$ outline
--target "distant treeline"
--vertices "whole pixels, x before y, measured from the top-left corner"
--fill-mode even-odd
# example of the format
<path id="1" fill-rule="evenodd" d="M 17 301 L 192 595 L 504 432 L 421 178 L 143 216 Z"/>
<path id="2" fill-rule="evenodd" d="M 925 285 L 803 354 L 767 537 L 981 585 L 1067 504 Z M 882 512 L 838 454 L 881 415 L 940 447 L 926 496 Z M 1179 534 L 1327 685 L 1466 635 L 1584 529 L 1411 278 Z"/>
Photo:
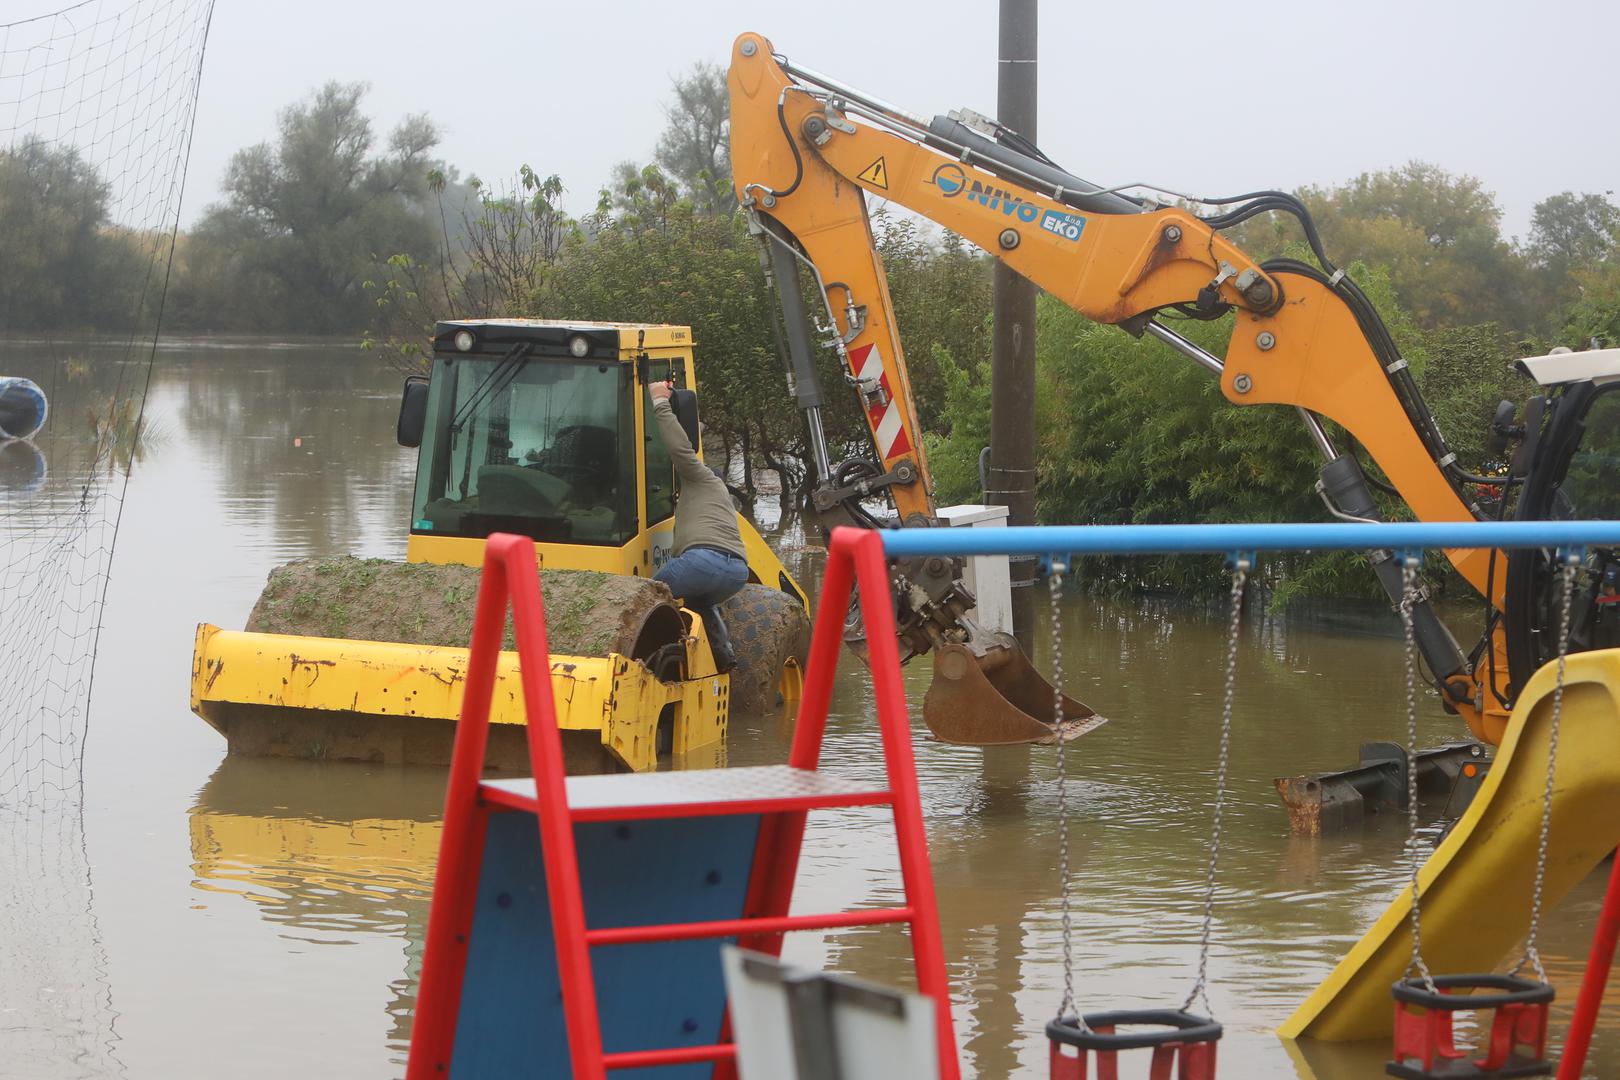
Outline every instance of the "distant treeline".
<path id="1" fill-rule="evenodd" d="M 410 116 L 381 139 L 364 111 L 364 87 L 332 82 L 280 113 L 276 139 L 237 152 L 225 174 L 223 195 L 178 242 L 164 321 L 166 329 L 352 335 L 403 366 L 419 364 L 434 320 L 491 314 L 692 324 L 709 441 L 740 458 L 744 471 L 775 470 L 788 501 L 802 500 L 808 484 L 804 427 L 778 373 L 770 310 L 755 248 L 731 194 L 723 72 L 701 64 L 676 81 L 653 163 L 619 165 L 590 213 L 573 217 L 561 211 L 562 179 L 524 165 L 498 182 L 465 176 L 435 155 L 439 132 L 427 116 Z M 1327 251 L 1375 296 L 1446 435 L 1471 467 L 1484 467 L 1484 428 L 1497 398 L 1524 396 L 1510 360 L 1529 351 L 1620 341 L 1620 211 L 1604 195 L 1561 192 L 1536 204 L 1527 240 L 1503 237 L 1500 206 L 1478 180 L 1416 161 L 1325 188 L 1302 188 Z M 1156 343 L 1092 324 L 1043 296 L 1038 329 L 1040 516 L 1052 522 L 1122 522 L 1319 518 L 1313 451 L 1288 410 L 1231 408 L 1210 379 Z M 128 234 L 109 219 L 109 187 L 71 150 L 28 141 L 0 154 L 0 318 L 6 330 L 70 326 L 117 330 L 148 314 L 160 292 L 142 276 L 153 237 Z M 878 212 L 875 221 L 942 503 L 978 498 L 977 451 L 988 441 L 991 259 L 957 239 Z M 1275 216 L 1250 220 L 1231 234 L 1252 256 L 1306 256 L 1296 222 Z M 828 370 L 832 443 L 851 453 L 867 442 L 863 421 L 837 373 Z M 1357 588 L 1369 577 L 1329 558 L 1297 565 L 1294 586 L 1331 591 Z M 1121 581 L 1190 587 L 1207 583 L 1203 573 L 1169 561 L 1121 570 Z M 1231 319 L 1193 324 L 1188 336 L 1221 353 Z"/>

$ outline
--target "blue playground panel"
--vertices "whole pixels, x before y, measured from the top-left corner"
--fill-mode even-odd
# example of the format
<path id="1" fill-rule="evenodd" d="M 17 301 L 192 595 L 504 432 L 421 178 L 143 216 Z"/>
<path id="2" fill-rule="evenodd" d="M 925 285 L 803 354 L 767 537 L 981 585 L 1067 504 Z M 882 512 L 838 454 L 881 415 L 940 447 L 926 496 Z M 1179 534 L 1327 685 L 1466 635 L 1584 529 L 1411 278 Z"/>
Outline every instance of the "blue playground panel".
<path id="1" fill-rule="evenodd" d="M 489 817 L 457 1024 L 451 1074 L 459 1078 L 571 1078 L 564 1013 L 538 827 L 532 814 L 501 811 Z M 576 824 L 575 833 L 587 925 L 592 929 L 741 918 L 760 824 L 758 814 Z M 722 938 L 593 947 L 592 958 L 605 1052 L 705 1045 L 719 1041 L 726 1000 L 719 948 Z M 666 1080 L 709 1080 L 712 1062 L 634 1070 L 637 1075 Z"/>

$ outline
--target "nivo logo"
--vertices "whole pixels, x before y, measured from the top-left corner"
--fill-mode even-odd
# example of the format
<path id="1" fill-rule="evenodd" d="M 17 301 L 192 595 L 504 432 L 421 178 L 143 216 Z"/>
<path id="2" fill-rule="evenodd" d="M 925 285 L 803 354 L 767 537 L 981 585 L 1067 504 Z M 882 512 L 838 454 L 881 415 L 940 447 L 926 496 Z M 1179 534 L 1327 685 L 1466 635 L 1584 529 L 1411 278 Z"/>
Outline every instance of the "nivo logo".
<path id="1" fill-rule="evenodd" d="M 1027 224 L 1039 223 L 1039 229 L 1067 241 L 1077 242 L 1082 234 L 1086 220 L 1079 215 L 1051 209 L 1045 209 L 1026 201 L 1015 192 L 968 177 L 963 169 L 955 163 L 945 163 L 936 168 L 930 180 L 946 199 L 965 195 L 966 201 L 992 213 Z"/>
<path id="2" fill-rule="evenodd" d="M 962 168 L 952 162 L 937 167 L 932 177 L 932 181 L 939 189 L 944 197 L 949 198 L 954 197 L 967 188 L 967 177 Z"/>

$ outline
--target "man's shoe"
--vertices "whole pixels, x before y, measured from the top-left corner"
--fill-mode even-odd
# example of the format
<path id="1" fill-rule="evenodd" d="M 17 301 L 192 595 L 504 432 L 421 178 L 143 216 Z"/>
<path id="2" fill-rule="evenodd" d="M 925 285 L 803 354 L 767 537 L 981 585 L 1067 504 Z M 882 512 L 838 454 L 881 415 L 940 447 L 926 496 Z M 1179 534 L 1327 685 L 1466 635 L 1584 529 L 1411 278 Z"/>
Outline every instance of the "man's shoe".
<path id="1" fill-rule="evenodd" d="M 705 625 L 718 674 L 727 674 L 737 666 L 737 659 L 731 644 L 725 623 L 717 608 L 712 607 L 703 613 Z"/>

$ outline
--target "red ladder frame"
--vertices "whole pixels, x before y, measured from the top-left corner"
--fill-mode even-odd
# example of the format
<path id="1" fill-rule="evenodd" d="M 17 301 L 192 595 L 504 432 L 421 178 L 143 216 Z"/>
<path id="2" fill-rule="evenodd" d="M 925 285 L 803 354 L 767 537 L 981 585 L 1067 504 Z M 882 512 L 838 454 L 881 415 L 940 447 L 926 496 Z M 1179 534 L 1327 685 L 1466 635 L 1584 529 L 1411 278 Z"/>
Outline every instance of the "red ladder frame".
<path id="1" fill-rule="evenodd" d="M 428 1080 L 449 1075 L 488 814 L 505 808 L 531 810 L 538 820 L 572 1066 L 575 1080 L 604 1080 L 606 1071 L 714 1060 L 720 1080 L 734 1076 L 734 1043 L 604 1054 L 589 948 L 638 941 L 737 936 L 741 946 L 778 956 L 787 931 L 898 922 L 909 924 L 919 992 L 934 1002 L 941 1080 L 960 1080 L 948 984 L 911 741 L 911 727 L 901 677 L 888 570 L 880 535 L 868 530 L 841 528 L 833 530 L 788 769 L 813 774 L 818 765 L 849 600 L 858 582 L 889 788 L 854 796 L 728 802 L 722 811 L 694 804 L 674 813 L 760 813 L 762 817 L 743 919 L 596 930 L 586 927 L 573 827 L 576 820 L 645 816 L 633 806 L 583 814 L 570 810 L 550 677 L 550 661 L 534 543 L 529 538 L 497 533 L 488 538 L 462 707 L 450 767 L 441 848 L 429 920 L 406 1080 Z M 892 807 L 907 905 L 897 908 L 799 916 L 788 915 L 808 810 L 822 806 L 886 804 Z M 513 618 L 535 791 L 532 802 L 482 784 L 491 700 L 509 601 Z"/>
<path id="2" fill-rule="evenodd" d="M 1614 861 L 1588 958 L 1577 1003 L 1566 1038 L 1556 1080 L 1579 1080 L 1583 1070 L 1597 1016 L 1600 1009 L 1620 932 L 1620 855 Z"/>

